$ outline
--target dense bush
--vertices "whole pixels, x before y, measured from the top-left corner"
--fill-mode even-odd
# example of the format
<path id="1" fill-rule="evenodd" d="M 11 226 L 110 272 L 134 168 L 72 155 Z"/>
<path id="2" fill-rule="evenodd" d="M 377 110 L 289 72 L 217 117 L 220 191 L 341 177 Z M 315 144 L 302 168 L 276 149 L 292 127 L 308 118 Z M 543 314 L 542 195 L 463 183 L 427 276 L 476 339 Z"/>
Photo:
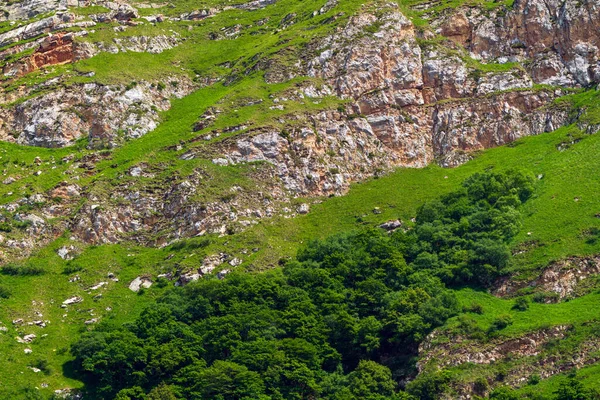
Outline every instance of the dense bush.
<path id="1" fill-rule="evenodd" d="M 157 304 L 145 310 L 133 324 L 118 327 L 104 326 L 85 335 L 72 349 L 77 370 L 98 394 L 109 398 L 126 389 L 120 396 L 135 398 L 136 387 L 147 392 L 161 384 L 169 384 L 178 395 L 187 399 L 207 399 L 221 397 L 229 399 L 290 399 L 320 396 L 333 399 L 388 399 L 397 389 L 389 368 L 407 368 L 417 345 L 427 333 L 458 311 L 456 299 L 436 277 L 412 270 L 389 238 L 378 231 L 366 231 L 312 243 L 282 269 L 260 274 L 233 273 L 225 280 L 207 279 L 180 289 L 169 290 Z"/>
<path id="2" fill-rule="evenodd" d="M 525 311 L 529 309 L 529 303 L 528 299 L 524 297 L 521 297 L 516 299 L 512 309 L 520 311 Z"/>
<path id="3" fill-rule="evenodd" d="M 418 211 L 415 229 L 407 232 L 399 232 L 395 238 L 407 260 L 414 268 L 432 270 L 446 283 L 488 285 L 499 275 L 507 264 L 510 256 L 508 243 L 520 229 L 520 221 L 519 206 L 533 194 L 533 177 L 522 173 L 513 171 L 506 173 L 494 173 L 476 174 L 465 181 L 462 188 L 439 199 L 425 203 Z"/>
<path id="4" fill-rule="evenodd" d="M 18 276 L 29 276 L 40 275 L 44 273 L 44 269 L 41 267 L 30 265 L 19 265 L 10 263 L 4 266 L 0 269 L 0 272 L 5 275 Z"/>
<path id="5" fill-rule="evenodd" d="M 0 285 L 0 298 L 6 299 L 10 298 L 12 294 L 10 290 L 5 286 L 4 285 Z"/>

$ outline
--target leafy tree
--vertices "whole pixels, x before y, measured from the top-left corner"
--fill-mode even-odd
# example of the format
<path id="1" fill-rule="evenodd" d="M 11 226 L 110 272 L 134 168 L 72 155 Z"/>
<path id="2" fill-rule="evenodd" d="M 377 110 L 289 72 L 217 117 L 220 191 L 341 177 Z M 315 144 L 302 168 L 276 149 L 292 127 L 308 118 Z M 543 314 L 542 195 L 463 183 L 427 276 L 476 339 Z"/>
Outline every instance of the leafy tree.
<path id="1" fill-rule="evenodd" d="M 220 361 L 216 361 L 213 365 L 207 368 L 195 366 L 189 367 L 181 371 L 179 382 L 182 386 L 187 399 L 229 399 L 234 400 L 249 399 L 257 399 L 263 396 L 264 392 L 264 384 L 258 373 L 249 370 L 244 366 L 232 362 Z"/>
<path id="2" fill-rule="evenodd" d="M 177 400 L 175 393 L 174 387 L 164 384 L 166 383 L 161 383 L 148 393 L 145 400 Z"/>
<path id="3" fill-rule="evenodd" d="M 407 388 L 408 393 L 421 400 L 435 400 L 440 398 L 440 395 L 449 389 L 449 383 L 451 379 L 451 374 L 447 371 L 443 371 L 439 372 L 434 372 L 420 375 L 420 376 L 409 384 Z"/>
<path id="4" fill-rule="evenodd" d="M 585 388 L 583 384 L 578 380 L 574 377 L 570 377 L 560 383 L 557 389 L 554 393 L 555 397 L 553 398 L 556 400 L 588 400 L 599 399 L 600 395 L 596 392 L 592 390 Z"/>
<path id="5" fill-rule="evenodd" d="M 495 389 L 490 393 L 489 398 L 491 400 L 519 400 L 519 397 L 511 388 L 503 386 Z"/>
<path id="6" fill-rule="evenodd" d="M 349 376 L 349 387 L 350 391 L 357 399 L 372 400 L 388 399 L 393 394 L 396 385 L 392 378 L 391 370 L 373 361 L 361 361 L 356 369 Z"/>

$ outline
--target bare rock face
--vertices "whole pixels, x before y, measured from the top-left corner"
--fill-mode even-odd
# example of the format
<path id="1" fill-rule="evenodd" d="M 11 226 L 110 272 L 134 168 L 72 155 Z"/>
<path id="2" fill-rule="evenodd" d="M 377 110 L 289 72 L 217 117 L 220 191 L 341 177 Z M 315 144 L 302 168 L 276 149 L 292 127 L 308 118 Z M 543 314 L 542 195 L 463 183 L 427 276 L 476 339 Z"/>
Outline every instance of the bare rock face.
<path id="1" fill-rule="evenodd" d="M 520 289 L 530 287 L 542 292 L 556 293 L 556 300 L 563 299 L 574 296 L 579 285 L 583 281 L 589 277 L 597 275 L 600 271 L 600 257 L 572 257 L 554 263 L 545 268 L 538 277 L 533 280 L 527 281 L 516 281 L 510 278 L 505 278 L 500 280 L 493 292 L 494 295 L 502 297 L 513 295 Z"/>
<path id="2" fill-rule="evenodd" d="M 23 76 L 34 71 L 45 67 L 73 62 L 75 58 L 73 34 L 65 33 L 59 33 L 48 37 L 43 40 L 35 52 L 29 57 L 14 64 L 8 64 L 3 69 L 4 76 L 18 77 Z"/>
<path id="3" fill-rule="evenodd" d="M 11 3 L 7 2 L 7 4 L 2 6 L 3 13 L 0 13 L 0 21 L 7 20 L 23 20 L 30 19 L 42 14 L 55 11 L 59 9 L 66 10 L 66 1 L 62 0 L 23 0 L 25 1 L 13 2 Z"/>
<path id="4" fill-rule="evenodd" d="M 434 331 L 419 347 L 420 360 L 416 367 L 422 372 L 430 363 L 434 363 L 437 368 L 460 365 L 465 363 L 484 364 L 490 364 L 508 357 L 529 357 L 537 355 L 543 350 L 543 344 L 553 339 L 563 339 L 569 326 L 557 326 L 550 328 L 532 332 L 522 337 L 511 339 L 497 339 L 484 344 L 458 337 L 451 341 L 443 344 L 433 342 L 436 336 Z"/>
<path id="5" fill-rule="evenodd" d="M 180 39 L 176 37 L 163 35 L 156 36 L 132 36 L 125 38 L 115 38 L 114 40 L 116 49 L 120 51 L 145 52 L 153 54 L 163 53 L 163 51 L 171 49 L 179 44 Z"/>
<path id="6" fill-rule="evenodd" d="M 333 86 L 337 96 L 357 100 L 361 113 L 369 114 L 377 110 L 376 102 L 369 101 L 372 92 L 378 92 L 377 95 L 386 99 L 385 105 L 397 105 L 402 106 L 423 104 L 422 96 L 418 88 L 423 87 L 421 55 L 421 50 L 417 43 L 413 25 L 407 18 L 398 12 L 390 12 L 379 18 L 370 14 L 362 14 L 354 17 L 342 31 L 326 39 L 320 47 L 325 48 L 318 57 L 310 62 L 308 68 L 308 75 L 326 79 Z M 372 35 L 364 34 L 365 30 L 378 26 L 378 32 Z"/>
<path id="7" fill-rule="evenodd" d="M 80 25 L 84 26 L 87 24 L 76 24 L 74 21 L 74 14 L 64 13 L 45 18 L 39 20 L 16 28 L 7 32 L 0 34 L 0 47 L 2 47 L 13 43 L 34 38 L 41 34 L 53 32 L 73 26 Z"/>
<path id="8" fill-rule="evenodd" d="M 450 340 L 444 339 L 442 343 L 436 342 L 439 332 L 435 331 L 429 335 L 419 347 L 419 354 L 420 360 L 417 364 L 418 372 L 437 370 L 449 367 L 454 367 L 465 364 L 492 364 L 511 359 L 505 378 L 500 382 L 496 376 L 487 376 L 488 387 L 483 388 L 475 382 L 467 380 L 453 383 L 453 393 L 439 398 L 464 400 L 472 399 L 474 394 L 479 396 L 485 395 L 497 386 L 520 387 L 526 385 L 529 377 L 534 374 L 539 375 L 543 380 L 556 375 L 597 363 L 599 358 L 597 353 L 600 348 L 600 341 L 597 337 L 593 336 L 577 344 L 567 357 L 558 356 L 555 352 L 547 351 L 546 344 L 550 342 L 569 339 L 571 326 L 566 325 L 558 325 L 526 333 L 519 338 L 499 338 L 491 340 L 481 341 L 469 339 L 461 336 L 454 336 Z"/>
<path id="9" fill-rule="evenodd" d="M 259 193 L 247 193 L 232 202 L 216 200 L 200 204 L 192 199 L 203 178 L 199 170 L 179 183 L 161 182 L 167 190 L 140 193 L 123 185 L 105 198 L 86 201 L 68 223 L 75 237 L 89 243 L 114 243 L 126 236 L 138 238 L 175 226 L 157 245 L 163 245 L 171 239 L 211 233 L 224 235 L 277 213 L 272 204 L 297 196 L 344 194 L 350 184 L 399 167 L 422 167 L 435 161 L 449 168 L 470 160 L 470 152 L 508 143 L 521 137 L 550 131 L 571 122 L 568 112 L 552 102 L 565 91 L 534 88 L 534 83 L 554 82 L 570 86 L 579 84 L 565 55 L 569 49 L 556 50 L 550 42 L 534 42 L 535 32 L 516 28 L 509 39 L 506 32 L 516 26 L 536 26 L 558 36 L 583 29 L 580 21 L 558 23 L 551 8 L 537 12 L 536 22 L 527 20 L 532 16 L 493 11 L 486 15 L 476 8 L 445 12 L 431 24 L 455 43 L 424 40 L 433 34 L 420 32 L 393 4 L 382 9 L 362 12 L 328 36 L 315 41 L 291 63 L 291 71 L 280 71 L 273 60 L 257 60 L 268 81 L 281 81 L 297 75 L 308 75 L 324 82 L 296 85 L 295 100 L 315 100 L 332 95 L 349 101 L 339 108 L 285 116 L 284 129 L 270 127 L 240 128 L 242 132 L 183 153 L 182 159 L 209 158 L 218 166 L 260 163 L 263 176 L 259 180 L 272 200 Z M 176 87 L 169 85 L 161 91 L 146 81 L 131 87 L 91 84 L 60 87 L 19 104 L 0 109 L 0 139 L 29 145 L 56 147 L 69 145 L 82 136 L 88 136 L 92 147 L 116 146 L 124 140 L 137 138 L 154 129 L 160 121 L 157 111 L 169 109 L 169 97 L 179 97 L 191 92 L 193 85 L 183 78 Z M 102 44 L 79 41 L 55 34 L 44 44 L 36 42 L 34 57 L 36 67 L 90 57 L 100 51 L 141 51 L 158 53 L 179 44 L 178 36 L 127 36 Z M 55 31 L 59 25 L 72 22 L 63 15 L 45 23 L 0 36 L 0 43 L 28 36 L 30 32 Z M 477 62 L 467 59 L 457 46 L 465 46 L 476 58 L 486 61 L 530 60 L 525 68 L 477 68 Z M 46 210 L 45 215 L 67 215 L 70 202 L 76 202 L 81 188 L 56 187 L 50 197 L 67 198 L 60 209 Z M 96 18 L 120 19 L 124 26 L 136 11 L 116 4 L 109 5 L 110 12 Z M 208 115 L 194 129 L 201 130 L 210 126 L 214 116 Z M 260 0 L 242 6 L 252 8 L 271 4 Z M 590 47 L 579 47 L 590 65 Z M 536 0 L 529 0 L 515 7 L 534 6 Z M 131 171 L 131 176 L 145 176 L 141 169 Z M 223 196 L 238 194 L 236 187 Z M 285 23 L 294 23 L 294 16 L 288 17 Z M 4 104 L 16 100 L 7 95 Z M 289 215 L 300 213 L 291 206 Z M 212 14 L 199 12 L 199 19 Z M 325 7 L 335 7 L 334 0 Z"/>
<path id="10" fill-rule="evenodd" d="M 137 277 L 129 284 L 129 289 L 134 292 L 138 292 L 142 289 L 151 287 L 153 282 L 152 282 L 150 278 L 146 277 Z"/>
<path id="11" fill-rule="evenodd" d="M 478 150 L 497 146 L 511 142 L 521 137 L 552 131 L 568 122 L 568 110 L 561 110 L 555 107 L 546 107 L 554 98 L 558 97 L 556 93 L 547 92 L 520 91 L 503 93 L 487 98 L 462 102 L 448 103 L 436 109 L 433 114 L 433 154 L 446 156 L 458 151 L 467 151 Z"/>
<path id="12" fill-rule="evenodd" d="M 82 136 L 88 136 L 93 147 L 115 146 L 122 139 L 139 137 L 156 128 L 159 121 L 158 110 L 167 110 L 170 106 L 169 97 L 181 97 L 189 93 L 193 86 L 189 81 L 180 79 L 182 83 L 175 87 L 171 84 L 161 91 L 151 85 L 143 82 L 132 88 L 95 84 L 75 85 L 57 90 L 26 101 L 11 109 L 0 109 L 0 139 L 29 145 L 45 147 L 61 147 L 69 145 Z M 118 132 L 123 132 L 123 136 L 119 136 Z"/>

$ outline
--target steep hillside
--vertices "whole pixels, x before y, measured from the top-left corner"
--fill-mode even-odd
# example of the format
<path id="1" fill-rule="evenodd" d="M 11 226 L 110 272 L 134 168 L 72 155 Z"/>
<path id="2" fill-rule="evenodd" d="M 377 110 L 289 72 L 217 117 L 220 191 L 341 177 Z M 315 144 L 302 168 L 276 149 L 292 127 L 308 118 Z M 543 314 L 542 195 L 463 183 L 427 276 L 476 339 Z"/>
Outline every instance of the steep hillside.
<path id="1" fill-rule="evenodd" d="M 579 383 L 596 387 L 599 345 L 594 308 L 598 295 L 600 207 L 597 152 L 600 115 L 598 108 L 600 4 L 596 1 L 495 1 L 217 0 L 164 2 L 31 0 L 0 3 L 0 232 L 0 353 L 6 362 L 0 368 L 0 398 L 111 398 L 118 394 L 96 385 L 80 366 L 82 334 L 130 326 L 145 309 L 161 307 L 212 285 L 232 285 L 265 272 L 284 290 L 305 290 L 313 307 L 324 308 L 309 288 L 282 278 L 296 261 L 324 263 L 319 257 L 302 259 L 315 240 L 377 228 L 396 249 L 408 269 L 387 290 L 403 293 L 415 285 L 437 299 L 439 289 L 457 300 L 448 312 L 397 342 L 385 337 L 388 325 L 410 324 L 401 318 L 421 314 L 396 310 L 398 321 L 353 305 L 346 310 L 353 318 L 373 318 L 382 323 L 377 346 L 351 357 L 329 340 L 332 353 L 326 356 L 319 338 L 313 338 L 318 356 L 302 367 L 315 372 L 306 392 L 284 392 L 264 375 L 252 398 L 372 398 L 365 393 L 336 391 L 359 375 L 357 357 L 384 367 L 392 380 L 379 395 L 424 398 L 474 398 L 506 386 L 506 396 L 550 396 L 576 368 Z M 486 238 L 502 243 L 510 253 L 503 262 L 471 264 L 476 247 L 453 226 L 457 242 L 428 259 L 394 235 L 421 232 L 423 205 L 456 195 L 478 173 L 504 173 L 517 170 L 533 180 L 531 197 L 521 198 L 508 218 L 481 222 L 490 232 L 511 231 Z M 180 392 L 192 386 L 172 376 L 160 382 L 175 387 L 173 398 L 217 398 L 219 391 Z M 157 387 L 157 381 L 140 377 L 140 384 L 118 383 L 126 389 L 118 398 L 142 398 Z M 237 362 L 255 374 L 260 368 L 241 362 L 226 351 L 220 357 L 205 355 L 202 375 L 218 362 Z M 432 248 L 450 239 L 439 232 L 430 239 L 418 238 Z M 292 329 L 281 327 L 280 337 L 308 340 Z M 439 284 L 425 283 L 419 271 L 422 266 Z M 505 211 L 490 194 L 488 207 Z M 194 325 L 175 312 L 177 323 Z M 148 366 L 134 373 L 150 377 Z M 471 220 L 463 230 L 479 230 Z M 198 345 L 211 355 L 208 343 Z"/>

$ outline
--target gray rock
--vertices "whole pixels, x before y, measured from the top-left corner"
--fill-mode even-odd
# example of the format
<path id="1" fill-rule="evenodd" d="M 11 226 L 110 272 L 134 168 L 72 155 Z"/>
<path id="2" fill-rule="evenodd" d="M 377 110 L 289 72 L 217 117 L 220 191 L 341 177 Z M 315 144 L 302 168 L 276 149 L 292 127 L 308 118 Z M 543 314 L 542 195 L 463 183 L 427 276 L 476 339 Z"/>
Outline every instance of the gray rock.
<path id="1" fill-rule="evenodd" d="M 391 220 L 379 225 L 379 227 L 388 231 L 392 231 L 402 226 L 402 222 L 398 220 Z"/>

